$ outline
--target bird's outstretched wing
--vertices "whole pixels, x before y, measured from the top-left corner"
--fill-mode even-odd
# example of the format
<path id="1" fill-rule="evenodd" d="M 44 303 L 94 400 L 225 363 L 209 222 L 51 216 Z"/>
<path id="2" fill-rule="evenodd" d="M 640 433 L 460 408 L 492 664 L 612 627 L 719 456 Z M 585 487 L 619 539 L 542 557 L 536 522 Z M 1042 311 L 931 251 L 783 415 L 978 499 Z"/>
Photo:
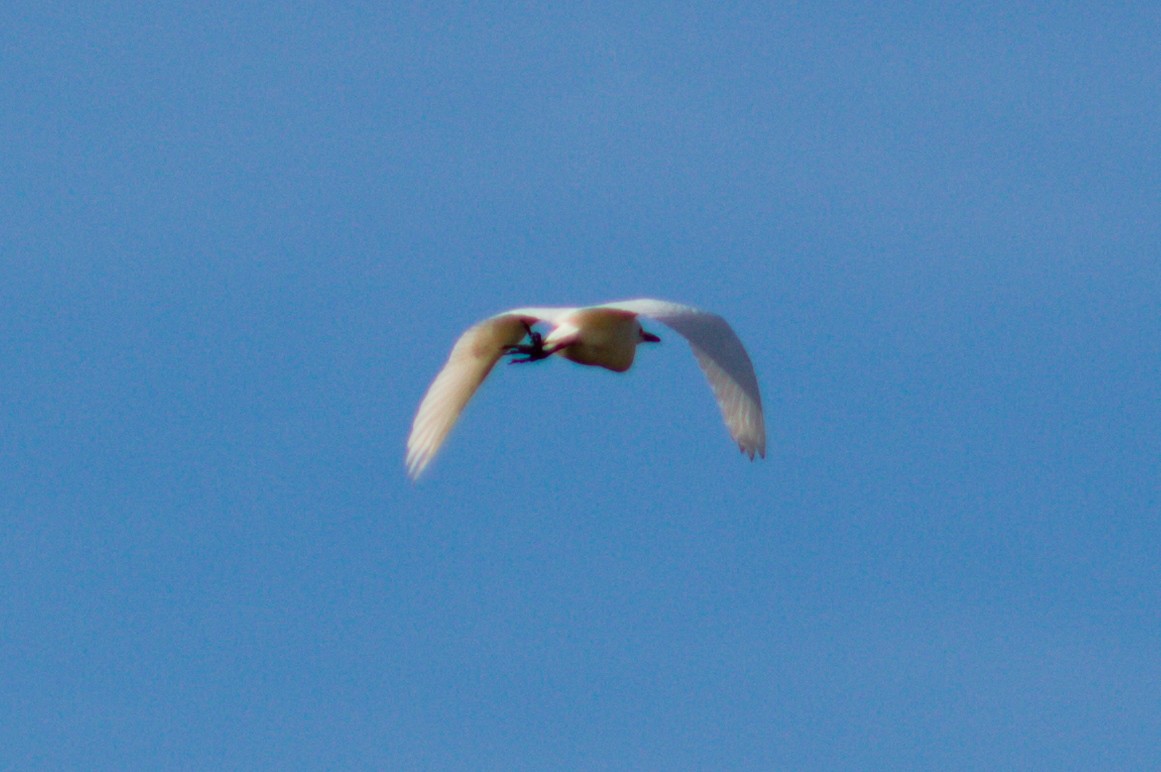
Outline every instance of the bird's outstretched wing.
<path id="1" fill-rule="evenodd" d="M 716 397 L 728 430 L 743 452 L 751 456 L 765 456 L 765 430 L 759 387 L 752 363 L 741 341 L 726 321 L 718 315 L 680 304 L 655 299 L 637 299 L 603 304 L 603 306 L 627 311 L 659 321 L 686 338 Z"/>
<path id="2" fill-rule="evenodd" d="M 417 411 L 408 441 L 406 463 L 410 478 L 416 479 L 435 455 L 468 402 L 503 354 L 504 346 L 517 344 L 526 334 L 525 324 L 533 324 L 540 319 L 538 315 L 525 313 L 534 309 L 522 309 L 503 313 L 478 323 L 463 333 L 453 348 L 446 363 L 429 387 Z"/>

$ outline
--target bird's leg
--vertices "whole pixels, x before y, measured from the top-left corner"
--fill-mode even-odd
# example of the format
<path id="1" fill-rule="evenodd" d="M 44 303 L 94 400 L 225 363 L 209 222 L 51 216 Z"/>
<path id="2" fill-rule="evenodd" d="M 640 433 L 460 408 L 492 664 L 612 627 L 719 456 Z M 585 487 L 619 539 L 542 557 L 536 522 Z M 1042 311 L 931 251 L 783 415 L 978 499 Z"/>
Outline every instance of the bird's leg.
<path id="1" fill-rule="evenodd" d="M 548 350 L 544 349 L 544 342 L 542 334 L 536 331 L 526 322 L 521 322 L 526 330 L 530 343 L 509 345 L 503 347 L 503 354 L 512 356 L 508 364 L 524 363 L 542 360 L 551 355 L 557 349 Z M 525 358 L 517 358 L 517 355 L 523 355 Z"/>
<path id="2" fill-rule="evenodd" d="M 529 344 L 519 344 L 505 347 L 505 353 L 511 357 L 509 364 L 525 363 L 537 361 L 547 358 L 552 353 L 544 348 L 542 335 L 537 332 L 531 332 Z M 521 354 L 524 358 L 516 358 Z"/>

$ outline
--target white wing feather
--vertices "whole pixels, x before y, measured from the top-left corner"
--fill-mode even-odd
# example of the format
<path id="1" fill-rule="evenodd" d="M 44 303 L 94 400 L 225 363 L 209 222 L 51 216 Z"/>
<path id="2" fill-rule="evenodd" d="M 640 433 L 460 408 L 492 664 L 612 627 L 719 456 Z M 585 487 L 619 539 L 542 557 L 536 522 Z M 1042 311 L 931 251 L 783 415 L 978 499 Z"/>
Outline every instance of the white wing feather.
<path id="1" fill-rule="evenodd" d="M 765 456 L 765 430 L 759 387 L 752 363 L 741 341 L 726 321 L 718 315 L 680 304 L 651 299 L 636 299 L 605 304 L 601 306 L 627 311 L 659 321 L 686 338 L 715 395 L 730 434 L 744 452 L 752 459 L 754 455 Z"/>
<path id="2" fill-rule="evenodd" d="M 406 463 L 410 477 L 417 478 L 435 456 L 470 399 L 501 357 L 505 346 L 519 343 L 526 334 L 525 324 L 541 322 L 557 325 L 580 309 L 567 307 L 540 307 L 509 310 L 476 324 L 463 333 L 453 348 L 446 363 L 427 390 L 416 415 L 408 441 Z M 651 318 L 668 326 L 686 338 L 716 397 L 731 436 L 750 457 L 765 455 L 765 432 L 759 388 L 752 364 L 743 345 L 727 322 L 720 316 L 691 307 L 655 299 L 637 299 L 604 304 L 590 308 L 608 308 Z"/>
<path id="3" fill-rule="evenodd" d="M 519 309 L 500 314 L 476 324 L 463 333 L 453 348 L 446 363 L 429 387 L 416 414 L 408 441 L 406 463 L 410 478 L 416 479 L 436 454 L 466 405 L 502 355 L 504 346 L 518 343 L 527 334 L 523 323 L 533 324 L 542 317 L 528 311 L 549 311 L 553 309 Z"/>

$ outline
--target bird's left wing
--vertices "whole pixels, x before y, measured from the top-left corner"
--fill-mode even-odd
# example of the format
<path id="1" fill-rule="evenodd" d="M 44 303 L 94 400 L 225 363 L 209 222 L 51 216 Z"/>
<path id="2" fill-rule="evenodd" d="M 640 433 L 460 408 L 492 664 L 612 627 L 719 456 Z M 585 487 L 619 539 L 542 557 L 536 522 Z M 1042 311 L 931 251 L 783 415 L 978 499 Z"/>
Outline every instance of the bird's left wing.
<path id="1" fill-rule="evenodd" d="M 610 303 L 601 306 L 627 311 L 662 322 L 686 338 L 715 395 L 729 432 L 742 451 L 753 458 L 755 454 L 765 457 L 765 430 L 759 387 L 752 363 L 742 343 L 728 323 L 718 315 L 680 304 L 654 299 L 637 299 Z"/>
<path id="2" fill-rule="evenodd" d="M 468 402 L 502 355 L 505 346 L 517 344 L 526 334 L 525 324 L 534 324 L 542 318 L 537 312 L 555 309 L 519 309 L 497 315 L 476 324 L 463 333 L 453 348 L 446 363 L 427 390 L 414 419 L 407 445 L 406 464 L 410 478 L 416 479 L 436 454 Z"/>

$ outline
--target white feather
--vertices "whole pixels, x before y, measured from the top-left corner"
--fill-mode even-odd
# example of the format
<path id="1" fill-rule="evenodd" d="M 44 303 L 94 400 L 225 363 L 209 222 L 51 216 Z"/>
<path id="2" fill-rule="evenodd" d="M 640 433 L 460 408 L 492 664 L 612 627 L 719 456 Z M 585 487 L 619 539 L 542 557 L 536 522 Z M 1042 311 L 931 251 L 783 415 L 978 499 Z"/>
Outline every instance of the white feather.
<path id="1" fill-rule="evenodd" d="M 636 317 L 642 316 L 659 321 L 685 337 L 709 381 L 732 437 L 749 457 L 765 456 L 765 430 L 758 384 L 749 356 L 730 326 L 720 316 L 691 307 L 660 300 L 638 299 L 581 308 L 544 307 L 512 309 L 485 320 L 466 330 L 454 346 L 446 364 L 432 382 L 417 411 L 407 445 L 406 463 L 409 475 L 415 480 L 432 460 L 476 390 L 508 348 L 526 337 L 526 325 L 547 324 L 554 328 L 543 340 L 545 351 L 584 364 L 622 372 L 632 365 L 636 345 L 648 339 Z"/>
<path id="2" fill-rule="evenodd" d="M 757 454 L 765 458 L 765 428 L 759 388 L 753 365 L 742 343 L 728 323 L 720 316 L 688 306 L 660 300 L 636 299 L 605 304 L 605 307 L 626 310 L 661 322 L 686 338 L 714 393 L 731 436 L 751 459 Z"/>

